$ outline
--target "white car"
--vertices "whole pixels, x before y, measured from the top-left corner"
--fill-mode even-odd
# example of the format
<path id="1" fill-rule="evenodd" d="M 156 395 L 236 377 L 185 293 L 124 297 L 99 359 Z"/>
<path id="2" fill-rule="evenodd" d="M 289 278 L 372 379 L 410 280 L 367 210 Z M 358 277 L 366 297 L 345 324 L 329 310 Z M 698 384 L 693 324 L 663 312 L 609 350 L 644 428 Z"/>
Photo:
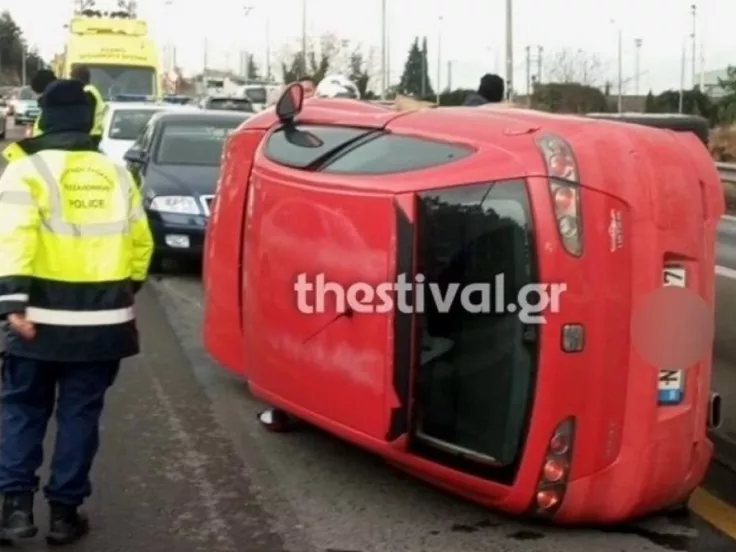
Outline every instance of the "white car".
<path id="1" fill-rule="evenodd" d="M 103 122 L 104 128 L 100 148 L 102 152 L 117 162 L 125 164 L 124 155 L 133 144 L 154 114 L 162 110 L 193 109 L 189 106 L 163 103 L 127 102 L 110 102 L 106 104 Z"/>

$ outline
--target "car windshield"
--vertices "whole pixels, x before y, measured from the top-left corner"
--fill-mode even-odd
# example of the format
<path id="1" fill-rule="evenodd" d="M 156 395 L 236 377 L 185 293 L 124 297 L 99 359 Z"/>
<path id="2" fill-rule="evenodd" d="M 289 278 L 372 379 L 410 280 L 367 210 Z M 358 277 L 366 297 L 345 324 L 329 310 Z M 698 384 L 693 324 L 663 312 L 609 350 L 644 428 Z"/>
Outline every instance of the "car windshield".
<path id="1" fill-rule="evenodd" d="M 107 100 L 119 95 L 133 95 L 150 96 L 155 95 L 155 72 L 152 68 L 108 65 L 88 65 L 91 78 L 91 83 L 97 87 L 101 95 Z"/>
<path id="2" fill-rule="evenodd" d="M 265 87 L 256 87 L 252 88 L 246 88 L 244 92 L 246 97 L 253 103 L 267 103 L 267 92 Z"/>
<path id="3" fill-rule="evenodd" d="M 224 145 L 228 135 L 242 123 L 242 119 L 228 118 L 223 120 L 216 120 L 178 121 L 164 122 L 162 133 L 155 157 L 155 163 L 165 165 L 219 166 Z"/>
<path id="4" fill-rule="evenodd" d="M 19 90 L 18 95 L 18 99 L 21 100 L 34 100 L 35 96 L 31 88 L 29 87 L 24 87 Z"/>
<path id="5" fill-rule="evenodd" d="M 215 110 L 240 111 L 243 112 L 253 112 L 253 109 L 251 101 L 247 99 L 231 98 L 217 98 L 215 99 L 210 99 L 207 108 Z"/>
<path id="6" fill-rule="evenodd" d="M 158 110 L 152 109 L 122 109 L 114 111 L 108 133 L 108 138 L 116 140 L 135 140 L 151 118 Z"/>

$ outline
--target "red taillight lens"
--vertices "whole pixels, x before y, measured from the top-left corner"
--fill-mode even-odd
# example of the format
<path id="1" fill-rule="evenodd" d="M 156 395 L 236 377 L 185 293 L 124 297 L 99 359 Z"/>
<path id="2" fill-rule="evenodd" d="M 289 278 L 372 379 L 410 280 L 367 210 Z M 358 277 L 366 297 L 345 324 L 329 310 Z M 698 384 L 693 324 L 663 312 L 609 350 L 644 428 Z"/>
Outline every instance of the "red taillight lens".
<path id="1" fill-rule="evenodd" d="M 556 492 L 552 490 L 545 490 L 537 492 L 536 501 L 538 506 L 540 510 L 548 510 L 553 509 L 560 504 L 561 500 L 560 495 Z"/>
<path id="2" fill-rule="evenodd" d="M 537 139 L 537 144 L 542 154 L 550 181 L 550 190 L 552 197 L 554 213 L 560 237 L 567 252 L 575 256 L 580 256 L 582 252 L 582 230 L 580 204 L 579 172 L 575 158 L 571 148 L 562 138 L 552 135 L 546 135 Z"/>
<path id="3" fill-rule="evenodd" d="M 539 479 L 537 485 L 535 498 L 531 506 L 531 514 L 546 516 L 551 516 L 559 509 L 563 501 L 570 473 L 575 426 L 575 418 L 567 418 L 558 425 L 550 439 Z"/>
<path id="4" fill-rule="evenodd" d="M 556 483 L 562 481 L 567 474 L 567 465 L 562 461 L 554 459 L 548 459 L 544 466 L 543 473 L 544 477 L 547 481 Z"/>

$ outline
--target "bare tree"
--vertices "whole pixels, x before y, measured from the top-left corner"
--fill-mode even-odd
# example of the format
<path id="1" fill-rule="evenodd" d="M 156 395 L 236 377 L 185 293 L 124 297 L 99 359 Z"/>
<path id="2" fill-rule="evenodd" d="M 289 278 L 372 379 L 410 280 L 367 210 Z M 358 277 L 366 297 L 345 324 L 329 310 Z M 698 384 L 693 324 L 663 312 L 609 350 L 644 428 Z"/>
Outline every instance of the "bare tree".
<path id="1" fill-rule="evenodd" d="M 594 87 L 600 83 L 602 75 L 602 63 L 597 55 L 588 53 L 582 50 L 565 49 L 553 53 L 545 62 L 547 77 L 549 82 L 565 83 L 576 83 Z"/>

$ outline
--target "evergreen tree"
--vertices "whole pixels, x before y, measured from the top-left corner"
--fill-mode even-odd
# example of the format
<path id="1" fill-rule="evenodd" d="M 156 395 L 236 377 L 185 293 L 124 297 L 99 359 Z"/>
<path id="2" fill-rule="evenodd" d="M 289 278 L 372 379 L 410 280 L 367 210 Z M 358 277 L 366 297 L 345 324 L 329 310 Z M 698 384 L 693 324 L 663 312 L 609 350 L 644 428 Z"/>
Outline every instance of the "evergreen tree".
<path id="1" fill-rule="evenodd" d="M 426 43 L 426 38 L 424 39 L 421 48 L 418 36 L 412 44 L 408 54 L 398 91 L 400 94 L 417 97 L 424 97 L 433 96 L 434 92 L 428 75 Z"/>
<path id="2" fill-rule="evenodd" d="M 652 91 L 650 90 L 647 95 L 645 101 L 645 106 L 644 111 L 647 113 L 652 113 L 656 112 L 656 103 L 655 98 Z"/>

